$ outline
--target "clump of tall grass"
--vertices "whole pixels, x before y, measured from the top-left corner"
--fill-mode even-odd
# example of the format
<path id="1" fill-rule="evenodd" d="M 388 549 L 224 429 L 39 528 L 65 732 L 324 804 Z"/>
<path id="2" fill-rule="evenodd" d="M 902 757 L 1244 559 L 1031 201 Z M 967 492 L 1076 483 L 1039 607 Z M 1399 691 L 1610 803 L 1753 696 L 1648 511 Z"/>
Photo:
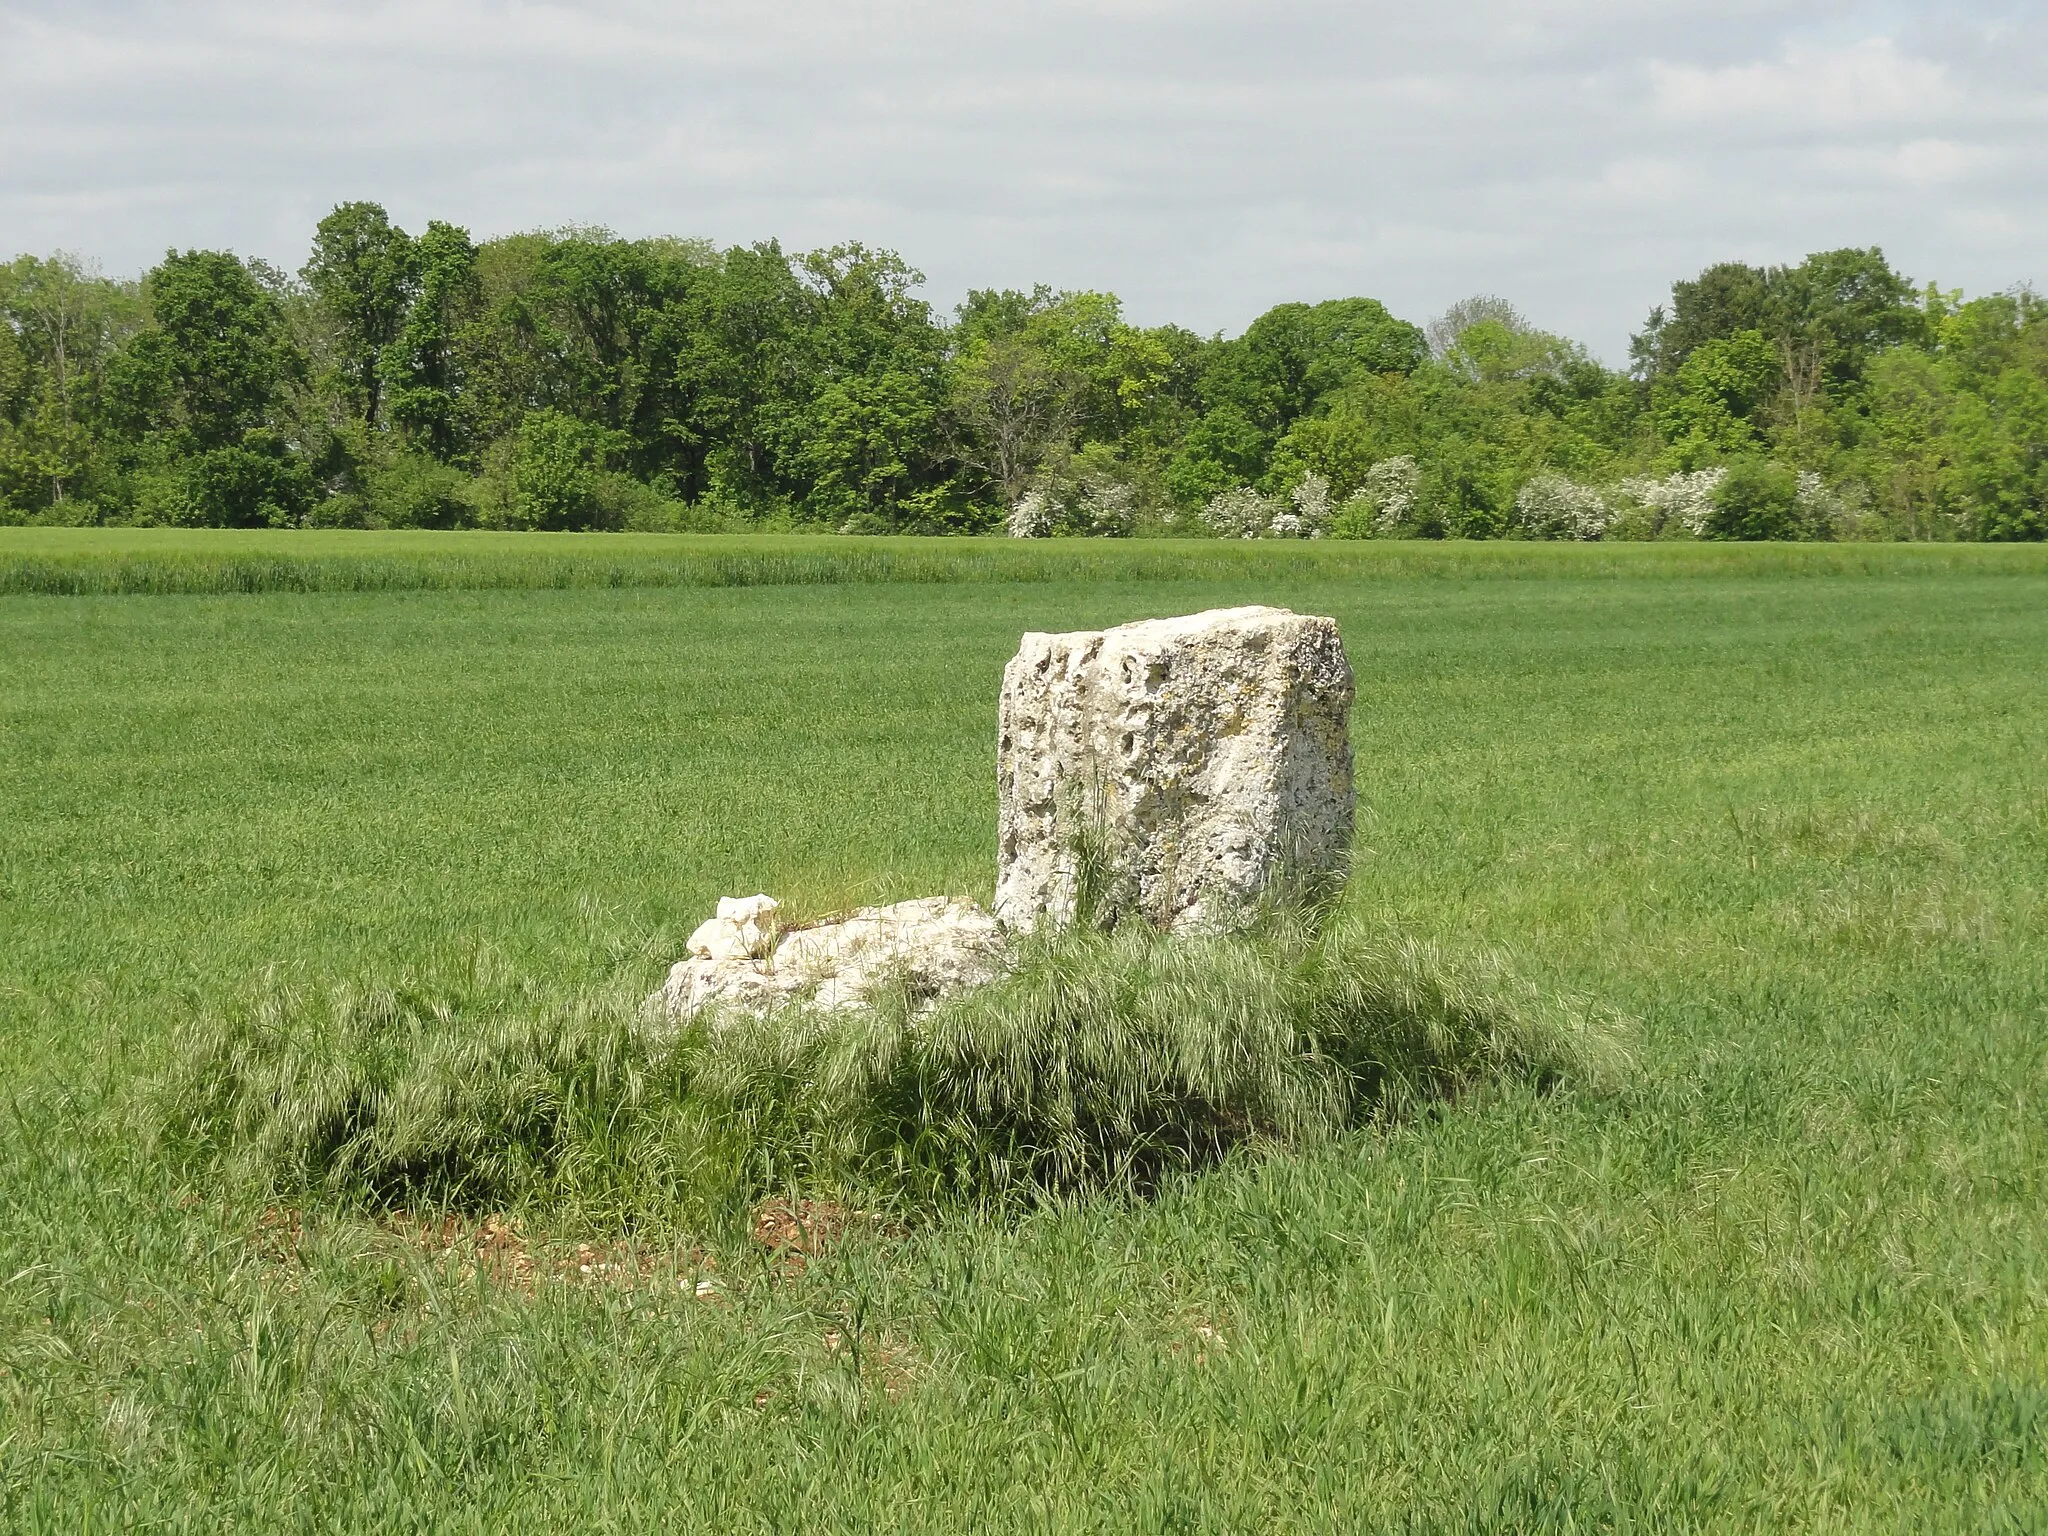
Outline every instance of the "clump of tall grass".
<path id="1" fill-rule="evenodd" d="M 1299 1143 L 1329 1136 L 1370 1116 L 1414 1107 L 1504 1075 L 1546 1082 L 1603 1068 L 1611 1036 L 1584 1012 L 1517 982 L 1497 959 L 1451 963 L 1436 946 L 1343 921 L 1324 933 L 1280 919 L 1251 934 L 1169 940 L 1141 923 L 1103 933 L 1082 928 L 1026 943 L 1010 976 L 918 1017 L 909 998 L 885 999 L 868 1013 L 806 1022 L 737 1020 L 708 1033 L 694 1065 L 694 1094 L 729 1105 L 730 1117 L 778 1127 L 812 1169 L 931 1192 L 982 1193 L 1001 1188 L 1072 1189 L 1108 1182 L 1149 1182 L 1170 1170 L 1202 1166 L 1244 1141 Z"/>
<path id="2" fill-rule="evenodd" d="M 486 956 L 457 977 L 407 977 L 390 986 L 316 988 L 267 976 L 238 1007 L 196 1020 L 180 1034 L 173 1068 L 152 1088 L 153 1128 L 160 1150 L 191 1173 L 221 1177 L 242 1191 L 284 1199 L 324 1198 L 383 1207 L 428 1204 L 480 1209 L 516 1203 L 561 1205 L 608 1224 L 694 1196 L 715 1204 L 733 1192 L 717 1186 L 735 1158 L 716 1127 L 690 1126 L 686 1041 L 657 1047 L 638 1026 L 636 1000 L 618 989 L 556 997 L 510 977 Z"/>
<path id="3" fill-rule="evenodd" d="M 198 1024 L 157 1097 L 159 1136 L 177 1156 L 280 1196 L 329 1195 L 381 1204 L 562 1205 L 611 1222 L 660 1211 L 703 1218 L 798 1185 L 922 1202 L 1148 1185 L 1249 1143 L 1302 1144 L 1505 1077 L 1545 1083 L 1604 1070 L 1612 1037 L 1590 1014 L 1517 981 L 1497 960 L 1453 962 L 1434 946 L 1342 920 L 1325 930 L 1277 919 L 1251 935 L 1172 940 L 1136 924 L 1025 941 L 1004 979 L 922 1013 L 906 991 L 859 1013 L 702 1018 L 675 1034 L 651 1028 L 622 994 L 551 1002 L 518 988 L 340 990 L 324 994 L 273 986 L 242 1010 Z"/>

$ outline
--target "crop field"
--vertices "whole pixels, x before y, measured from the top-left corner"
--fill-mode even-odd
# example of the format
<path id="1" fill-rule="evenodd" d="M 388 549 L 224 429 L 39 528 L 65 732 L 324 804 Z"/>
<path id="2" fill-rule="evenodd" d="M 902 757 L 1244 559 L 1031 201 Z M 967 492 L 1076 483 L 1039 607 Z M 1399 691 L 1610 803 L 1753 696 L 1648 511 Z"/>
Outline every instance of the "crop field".
<path id="1" fill-rule="evenodd" d="M 1361 545 L 136 533 L 22 529 L 0 539 L 0 1527 L 30 1530 L 2039 1531 L 2048 1523 L 2048 556 L 2041 547 Z M 914 1202 L 798 1184 L 720 1208 L 609 1186 L 470 1205 L 283 1198 L 244 1175 L 172 1155 L 160 1108 L 211 1019 L 262 1007 L 317 1018 L 338 994 L 428 999 L 478 991 L 536 1011 L 646 994 L 719 895 L 770 891 L 800 912 L 994 885 L 996 683 L 1018 636 L 1253 601 L 1337 616 L 1357 677 L 1358 845 L 1346 916 L 1463 955 L 1502 954 L 1516 975 L 1615 1019 L 1616 1059 L 1544 1089 L 1508 1076 L 1306 1146 L 1251 1148 L 1155 1189 L 1034 1205 Z"/>

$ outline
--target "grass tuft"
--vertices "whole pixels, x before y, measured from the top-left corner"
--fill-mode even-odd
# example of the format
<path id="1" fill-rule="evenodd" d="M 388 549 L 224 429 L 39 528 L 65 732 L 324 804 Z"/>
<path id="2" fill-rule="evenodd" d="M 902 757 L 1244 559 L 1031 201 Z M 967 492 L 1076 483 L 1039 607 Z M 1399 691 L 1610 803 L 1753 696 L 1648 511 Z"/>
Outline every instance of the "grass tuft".
<path id="1" fill-rule="evenodd" d="M 1452 964 L 1433 945 L 1384 935 L 1353 919 L 1321 932 L 1279 920 L 1254 935 L 1171 941 L 1140 925 L 1027 941 L 1012 975 L 919 1017 L 907 992 L 857 1014 L 708 1019 L 669 1037 L 647 1027 L 625 991 L 549 1000 L 479 964 L 461 986 L 309 989 L 270 978 L 244 1006 L 197 1023 L 154 1099 L 160 1144 L 188 1168 L 226 1176 L 267 1196 L 486 1209 L 538 1203 L 607 1225 L 649 1217 L 723 1221 L 765 1193 L 824 1186 L 913 1203 L 1153 1186 L 1165 1175 L 1205 1167 L 1245 1142 L 1298 1145 L 1507 1076 L 1543 1082 L 1599 1074 L 1612 1057 L 1612 1037 L 1585 1014 L 1517 982 L 1497 959 Z"/>

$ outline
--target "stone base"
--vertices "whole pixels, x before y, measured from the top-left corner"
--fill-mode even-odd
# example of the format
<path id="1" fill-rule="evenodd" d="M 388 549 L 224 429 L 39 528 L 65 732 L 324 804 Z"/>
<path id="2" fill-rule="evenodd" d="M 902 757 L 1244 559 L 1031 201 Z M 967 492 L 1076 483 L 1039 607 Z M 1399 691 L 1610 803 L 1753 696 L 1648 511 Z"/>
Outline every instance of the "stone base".
<path id="1" fill-rule="evenodd" d="M 905 983 L 920 1006 L 928 1006 L 998 976 L 1003 968 L 1004 942 L 996 921 L 971 901 L 941 896 L 861 909 L 846 917 L 785 931 L 773 921 L 777 903 L 764 897 L 720 900 L 719 914 L 692 933 L 689 957 L 677 963 L 648 1006 L 657 1016 L 673 1022 L 687 1021 L 702 1010 L 734 1009 L 763 1016 L 797 1003 L 827 1013 L 864 1006 L 878 987 Z"/>

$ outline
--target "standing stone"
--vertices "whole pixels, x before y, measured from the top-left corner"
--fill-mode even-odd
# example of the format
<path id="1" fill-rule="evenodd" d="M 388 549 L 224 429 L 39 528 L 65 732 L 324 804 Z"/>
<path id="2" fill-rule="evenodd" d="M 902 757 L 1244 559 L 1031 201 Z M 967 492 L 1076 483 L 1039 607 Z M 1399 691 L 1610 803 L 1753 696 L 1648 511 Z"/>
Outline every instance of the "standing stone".
<path id="1" fill-rule="evenodd" d="M 1000 706 L 998 919 L 1013 930 L 1072 920 L 1084 894 L 1098 922 L 1135 914 L 1175 931 L 1222 931 L 1244 922 L 1262 899 L 1343 870 L 1353 831 L 1353 778 L 1348 723 L 1354 681 L 1334 620 L 1265 607 L 1245 607 L 1068 634 L 1027 633 L 1004 675 Z"/>

